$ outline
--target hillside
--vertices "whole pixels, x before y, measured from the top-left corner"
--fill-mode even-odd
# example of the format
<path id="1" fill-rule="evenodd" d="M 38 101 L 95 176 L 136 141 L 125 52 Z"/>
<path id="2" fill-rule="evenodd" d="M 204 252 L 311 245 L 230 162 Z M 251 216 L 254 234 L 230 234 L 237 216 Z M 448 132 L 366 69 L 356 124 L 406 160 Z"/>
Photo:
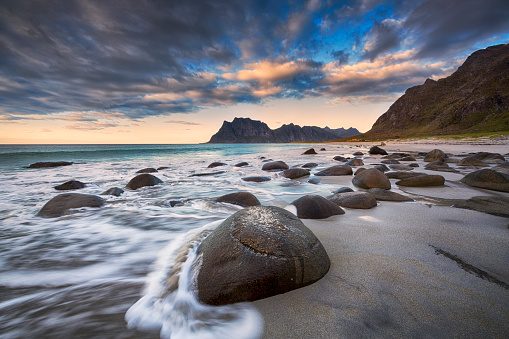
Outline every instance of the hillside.
<path id="1" fill-rule="evenodd" d="M 380 116 L 369 131 L 358 137 L 366 139 L 379 138 L 412 137 L 428 135 L 462 134 L 468 133 L 509 131 L 509 44 L 489 47 L 475 52 L 450 76 L 436 81 L 428 79 L 421 85 L 409 88 L 389 109 L 386 113 Z"/>

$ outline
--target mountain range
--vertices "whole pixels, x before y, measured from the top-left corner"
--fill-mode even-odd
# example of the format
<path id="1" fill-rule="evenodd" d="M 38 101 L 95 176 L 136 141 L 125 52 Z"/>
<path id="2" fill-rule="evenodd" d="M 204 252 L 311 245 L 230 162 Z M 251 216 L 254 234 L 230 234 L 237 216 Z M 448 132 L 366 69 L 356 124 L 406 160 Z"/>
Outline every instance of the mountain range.
<path id="1" fill-rule="evenodd" d="M 335 139 L 348 137 L 360 134 L 358 130 L 352 127 L 347 129 L 342 128 L 332 129 L 328 127 L 322 128 L 315 126 L 301 126 L 293 124 L 286 124 L 274 130 L 270 129 L 266 123 L 248 118 L 234 118 L 233 122 L 224 121 L 222 126 L 217 133 L 213 135 L 208 143 L 285 143 L 303 141 L 326 141 Z"/>

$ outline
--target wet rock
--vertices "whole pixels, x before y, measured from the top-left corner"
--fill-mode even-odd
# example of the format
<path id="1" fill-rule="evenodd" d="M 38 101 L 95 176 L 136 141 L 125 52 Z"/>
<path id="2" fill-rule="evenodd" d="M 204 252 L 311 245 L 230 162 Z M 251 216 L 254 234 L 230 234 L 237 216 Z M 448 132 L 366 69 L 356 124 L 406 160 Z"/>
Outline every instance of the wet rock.
<path id="1" fill-rule="evenodd" d="M 206 167 L 209 168 L 213 168 L 227 165 L 226 163 L 218 162 L 214 162 L 210 164 Z"/>
<path id="2" fill-rule="evenodd" d="M 160 166 L 162 167 L 158 167 L 157 170 L 158 171 L 167 169 L 170 167 L 164 166 Z"/>
<path id="3" fill-rule="evenodd" d="M 383 164 L 381 164 L 373 166 L 373 168 L 378 170 L 382 172 L 383 173 L 390 170 L 387 166 Z"/>
<path id="4" fill-rule="evenodd" d="M 413 167 L 408 165 L 400 164 L 393 164 L 388 167 L 392 170 L 399 171 L 411 171 L 415 168 Z"/>
<path id="5" fill-rule="evenodd" d="M 356 158 L 349 160 L 346 164 L 346 165 L 353 166 L 363 166 L 364 164 L 362 160 L 357 158 Z"/>
<path id="6" fill-rule="evenodd" d="M 372 154 L 384 155 L 388 155 L 388 153 L 383 149 L 377 146 L 374 146 L 370 148 L 369 153 Z"/>
<path id="7" fill-rule="evenodd" d="M 241 162 L 234 165 L 236 167 L 242 167 L 250 165 L 246 162 Z"/>
<path id="8" fill-rule="evenodd" d="M 460 172 L 455 169 L 450 167 L 445 161 L 435 161 L 428 163 L 425 167 L 425 169 L 434 171 L 451 172 Z"/>
<path id="9" fill-rule="evenodd" d="M 425 163 L 426 162 L 443 161 L 446 157 L 447 158 L 449 157 L 442 151 L 438 149 L 435 149 L 427 153 L 424 159 Z"/>
<path id="10" fill-rule="evenodd" d="M 471 156 L 486 163 L 497 163 L 506 162 L 505 157 L 498 153 L 483 152 L 479 152 Z"/>
<path id="11" fill-rule="evenodd" d="M 408 166 L 416 168 L 416 167 L 420 167 L 419 164 L 415 163 L 410 163 L 412 164 L 408 164 Z"/>
<path id="12" fill-rule="evenodd" d="M 317 152 L 313 149 L 315 148 L 312 148 L 307 150 L 302 154 L 306 155 L 313 154 L 317 154 Z"/>
<path id="13" fill-rule="evenodd" d="M 183 201 L 179 200 L 171 200 L 170 202 L 169 200 L 170 207 L 182 206 L 184 205 Z"/>
<path id="14" fill-rule="evenodd" d="M 407 156 L 400 158 L 399 161 L 416 161 L 416 158 L 412 156 Z"/>
<path id="15" fill-rule="evenodd" d="M 29 165 L 28 168 L 50 168 L 55 167 L 68 166 L 73 164 L 73 162 L 59 161 L 55 162 L 37 162 Z"/>
<path id="16" fill-rule="evenodd" d="M 393 159 L 389 159 L 385 160 L 382 160 L 381 163 L 386 164 L 399 164 L 401 163 L 397 160 Z"/>
<path id="17" fill-rule="evenodd" d="M 345 213 L 338 205 L 320 196 L 316 195 L 307 195 L 298 199 L 291 203 L 293 205 L 297 208 L 297 217 L 304 219 L 324 219 L 334 215 L 340 215 Z"/>
<path id="18" fill-rule="evenodd" d="M 442 186 L 445 182 L 445 178 L 440 175 L 422 175 L 420 176 L 412 177 L 401 180 L 395 183 L 400 186 L 417 187 L 438 186 Z"/>
<path id="19" fill-rule="evenodd" d="M 492 168 L 492 170 L 495 170 L 499 172 L 506 173 L 504 174 L 509 174 L 509 162 L 505 162 Z"/>
<path id="20" fill-rule="evenodd" d="M 135 190 L 142 187 L 149 186 L 153 186 L 162 183 L 162 180 L 150 174 L 144 173 L 146 174 L 141 174 L 135 177 L 130 180 L 126 187 L 132 190 Z"/>
<path id="21" fill-rule="evenodd" d="M 364 153 L 360 151 L 357 151 L 352 154 L 355 156 L 363 156 L 364 154 Z"/>
<path id="22" fill-rule="evenodd" d="M 321 148 L 320 151 L 326 151 L 326 149 L 325 148 Z"/>
<path id="23" fill-rule="evenodd" d="M 240 178 L 244 181 L 249 182 L 261 182 L 270 181 L 271 179 L 270 177 L 262 176 L 250 176 L 252 177 L 248 177 Z"/>
<path id="24" fill-rule="evenodd" d="M 60 185 L 53 187 L 57 190 L 71 190 L 80 189 L 85 187 L 85 184 L 82 182 L 75 180 L 71 180 Z"/>
<path id="25" fill-rule="evenodd" d="M 216 202 L 220 202 L 232 204 L 244 207 L 255 206 L 261 205 L 259 200 L 252 194 L 248 192 L 235 192 L 237 193 L 233 193 L 225 195 L 224 195 L 215 199 Z"/>
<path id="26" fill-rule="evenodd" d="M 341 156 L 336 156 L 332 159 L 336 161 L 346 162 L 347 160 L 345 157 Z"/>
<path id="27" fill-rule="evenodd" d="M 102 193 L 101 194 L 101 195 L 105 195 L 120 196 L 125 191 L 120 188 L 116 187 L 113 187 L 109 189 Z"/>
<path id="28" fill-rule="evenodd" d="M 371 194 L 366 192 L 361 192 L 357 191 L 359 192 L 354 192 L 338 193 L 329 198 L 329 200 L 338 205 L 342 207 L 357 209 L 369 209 L 375 207 L 377 204 L 375 197 Z"/>
<path id="29" fill-rule="evenodd" d="M 483 169 L 468 174 L 460 180 L 465 184 L 470 186 L 505 192 L 509 192 L 509 175 L 504 173 L 495 171 L 491 169 Z"/>
<path id="30" fill-rule="evenodd" d="M 321 179 L 316 177 L 314 177 L 310 179 L 309 178 L 308 183 L 312 184 L 316 184 L 315 185 L 320 183 Z"/>
<path id="31" fill-rule="evenodd" d="M 50 218 L 62 216 L 70 213 L 70 209 L 76 208 L 91 207 L 100 207 L 105 204 L 105 200 L 97 196 L 93 195 L 73 193 L 64 193 L 66 194 L 61 194 L 53 198 L 44 205 L 41 210 L 35 215 L 41 217 Z"/>
<path id="32" fill-rule="evenodd" d="M 367 190 L 368 193 L 372 194 L 375 198 L 376 200 L 381 201 L 392 201 L 401 202 L 412 201 L 414 200 L 404 195 L 394 192 L 380 188 L 372 188 Z"/>
<path id="33" fill-rule="evenodd" d="M 354 190 L 352 188 L 348 187 L 342 187 L 332 192 L 333 194 L 342 193 L 350 192 L 354 192 Z"/>
<path id="34" fill-rule="evenodd" d="M 270 206 L 254 206 L 239 211 L 221 223 L 200 245 L 191 275 L 196 277 L 194 289 L 200 301 L 207 304 L 218 305 L 257 300 L 293 290 L 311 284 L 325 276 L 330 266 L 330 260 L 321 243 L 316 237 L 295 215 L 281 208 Z"/>
<path id="35" fill-rule="evenodd" d="M 262 170 L 268 171 L 275 170 L 284 170 L 289 168 L 287 164 L 285 162 L 281 161 L 272 161 L 274 162 L 269 162 L 265 164 L 262 166 Z"/>
<path id="36" fill-rule="evenodd" d="M 312 163 L 307 163 L 301 166 L 303 168 L 313 168 L 319 166 L 317 165 L 319 164 L 315 163 L 310 162 Z"/>
<path id="37" fill-rule="evenodd" d="M 404 179 L 418 176 L 427 175 L 426 173 L 416 172 L 396 171 L 394 172 L 388 172 L 384 174 L 390 179 Z"/>
<path id="38" fill-rule="evenodd" d="M 139 170 L 135 173 L 152 173 L 159 172 L 154 168 L 145 168 L 143 169 Z"/>
<path id="39" fill-rule="evenodd" d="M 470 199 L 461 201 L 454 204 L 453 207 L 461 208 L 470 209 L 486 213 L 505 217 L 509 217 L 509 197 L 497 196 L 477 196 Z"/>
<path id="40" fill-rule="evenodd" d="M 293 169 L 288 169 L 283 171 L 283 176 L 290 179 L 294 179 L 299 178 L 310 175 L 310 173 L 308 170 L 300 168 L 291 168 Z"/>
<path id="41" fill-rule="evenodd" d="M 225 173 L 225 171 L 214 171 L 216 172 L 212 172 L 196 173 L 192 174 L 188 177 L 195 177 L 210 176 L 217 175 Z"/>
<path id="42" fill-rule="evenodd" d="M 387 190 L 391 188 L 391 183 L 387 176 L 378 170 L 373 168 L 371 169 L 367 169 L 355 176 L 352 180 L 352 182 L 355 186 L 366 189 L 373 188 L 381 188 Z"/>
<path id="43" fill-rule="evenodd" d="M 474 157 L 465 157 L 459 161 L 457 165 L 460 166 L 468 166 L 485 167 L 489 167 L 489 165 L 478 159 Z"/>
<path id="44" fill-rule="evenodd" d="M 354 175 L 356 175 L 364 171 L 365 170 L 367 169 L 365 168 L 359 168 L 355 171 Z"/>
<path id="45" fill-rule="evenodd" d="M 335 176 L 348 175 L 352 175 L 353 171 L 351 167 L 347 165 L 336 165 L 338 166 L 333 166 L 325 169 L 315 174 L 317 176 Z"/>

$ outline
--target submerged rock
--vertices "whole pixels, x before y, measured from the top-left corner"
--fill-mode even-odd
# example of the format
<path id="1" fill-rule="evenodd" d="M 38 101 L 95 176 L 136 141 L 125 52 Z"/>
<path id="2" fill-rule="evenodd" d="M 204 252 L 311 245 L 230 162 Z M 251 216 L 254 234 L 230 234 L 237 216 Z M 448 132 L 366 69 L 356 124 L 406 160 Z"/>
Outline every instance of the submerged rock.
<path id="1" fill-rule="evenodd" d="M 376 169 L 372 168 L 371 169 L 367 169 L 356 175 L 352 180 L 352 182 L 355 186 L 366 189 L 373 188 L 381 188 L 387 190 L 391 188 L 391 184 L 389 178 L 383 173 Z"/>
<path id="2" fill-rule="evenodd" d="M 196 173 L 192 174 L 191 173 L 190 177 L 194 177 L 209 176 L 221 174 L 225 173 L 225 171 L 217 171 L 215 172 Z"/>
<path id="3" fill-rule="evenodd" d="M 249 177 L 245 177 L 241 178 L 243 181 L 250 182 L 261 182 L 270 181 L 271 179 L 270 177 L 262 176 L 253 176 Z"/>
<path id="4" fill-rule="evenodd" d="M 312 163 L 307 163 L 301 166 L 303 168 L 313 168 L 319 166 L 317 165 L 319 164 L 315 163 L 310 162 Z"/>
<path id="5" fill-rule="evenodd" d="M 304 219 L 324 219 L 334 215 L 340 215 L 345 213 L 338 205 L 320 196 L 316 195 L 306 195 L 292 202 L 291 205 L 295 206 L 297 210 L 297 217 Z"/>
<path id="6" fill-rule="evenodd" d="M 228 203 L 244 207 L 255 206 L 261 205 L 260 201 L 252 194 L 248 192 L 236 192 L 238 193 L 233 193 L 224 195 L 215 199 L 216 202 L 221 202 Z"/>
<path id="7" fill-rule="evenodd" d="M 236 167 L 242 167 L 250 165 L 246 162 L 241 162 L 234 165 Z"/>
<path id="8" fill-rule="evenodd" d="M 268 171 L 275 170 L 284 170 L 289 168 L 289 167 L 285 162 L 281 161 L 275 161 L 266 163 L 262 166 L 262 170 Z"/>
<path id="9" fill-rule="evenodd" d="M 192 268 L 192 275 L 196 277 L 194 289 L 201 302 L 213 305 L 221 305 L 246 301 L 252 301 L 287 292 L 311 284 L 324 276 L 330 268 L 330 260 L 321 243 L 316 237 L 295 215 L 281 208 L 272 206 L 254 206 L 239 211 L 221 223 L 199 246 L 196 259 Z"/>
<path id="10" fill-rule="evenodd" d="M 73 162 L 59 161 L 55 162 L 37 162 L 29 165 L 28 168 L 47 168 L 64 166 L 68 166 L 73 164 Z"/>
<path id="11" fill-rule="evenodd" d="M 69 210 L 74 208 L 91 207 L 100 207 L 105 204 L 105 200 L 97 196 L 93 195 L 74 193 L 64 193 L 66 194 L 61 194 L 53 198 L 44 205 L 41 209 L 36 215 L 36 216 L 48 218 L 58 217 L 63 215 L 68 214 Z"/>
<path id="12" fill-rule="evenodd" d="M 357 209 L 369 209 L 377 206 L 377 202 L 374 196 L 366 192 L 361 192 L 352 192 L 338 193 L 329 198 L 329 200 L 338 205 L 342 207 Z"/>
<path id="13" fill-rule="evenodd" d="M 294 179 L 299 178 L 310 175 L 310 173 L 308 170 L 299 168 L 291 168 L 293 169 L 288 169 L 283 171 L 283 176 L 290 179 Z"/>
<path id="14" fill-rule="evenodd" d="M 101 195 L 105 195 L 120 196 L 125 191 L 120 188 L 116 187 L 113 187 L 109 189 L 102 193 L 101 194 Z"/>
<path id="15" fill-rule="evenodd" d="M 490 169 L 483 169 L 468 174 L 460 180 L 465 184 L 470 186 L 505 192 L 509 192 L 509 175 L 504 173 L 495 171 Z"/>
<path id="16" fill-rule="evenodd" d="M 149 186 L 153 186 L 162 183 L 163 181 L 156 177 L 150 174 L 144 173 L 146 174 L 141 174 L 135 177 L 129 181 L 129 183 L 124 187 L 131 189 L 131 190 L 135 190 L 142 187 Z"/>
<path id="17" fill-rule="evenodd" d="M 317 176 L 335 176 L 348 175 L 352 175 L 353 171 L 351 167 L 347 165 L 337 165 L 325 169 L 315 174 Z"/>
<path id="18" fill-rule="evenodd" d="M 317 185 L 318 184 L 320 183 L 321 179 L 316 177 L 314 177 L 310 179 L 309 178 L 308 183 Z"/>
<path id="19" fill-rule="evenodd" d="M 80 189 L 85 187 L 85 184 L 82 182 L 75 180 L 70 180 L 72 181 L 68 181 L 60 185 L 53 187 L 57 190 L 71 190 Z"/>
<path id="20" fill-rule="evenodd" d="M 352 188 L 348 187 L 342 187 L 332 192 L 333 194 L 340 193 L 350 192 L 354 192 L 354 190 Z"/>

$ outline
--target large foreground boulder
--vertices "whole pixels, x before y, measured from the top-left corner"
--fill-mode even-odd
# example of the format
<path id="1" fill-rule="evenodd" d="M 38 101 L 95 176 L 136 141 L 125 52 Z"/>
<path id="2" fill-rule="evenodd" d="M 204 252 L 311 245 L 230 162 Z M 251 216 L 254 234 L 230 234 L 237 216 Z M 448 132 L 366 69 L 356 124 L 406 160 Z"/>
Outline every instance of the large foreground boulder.
<path id="1" fill-rule="evenodd" d="M 289 166 L 283 161 L 275 161 L 266 163 L 262 166 L 262 170 L 268 171 L 277 170 L 284 170 L 289 168 Z"/>
<path id="2" fill-rule="evenodd" d="M 233 193 L 225 195 L 224 195 L 215 199 L 216 202 L 221 202 L 228 203 L 244 207 L 255 206 L 261 205 L 259 200 L 252 194 L 248 192 L 235 192 L 237 193 Z"/>
<path id="3" fill-rule="evenodd" d="M 353 171 L 351 167 L 347 165 L 337 165 L 325 169 L 315 174 L 317 176 L 335 176 L 348 175 L 352 175 Z"/>
<path id="4" fill-rule="evenodd" d="M 141 174 L 137 176 L 130 180 L 126 187 L 130 189 L 135 190 L 142 187 L 149 186 L 153 186 L 162 183 L 162 180 L 150 174 L 144 173 L 146 174 Z"/>
<path id="5" fill-rule="evenodd" d="M 465 184 L 470 186 L 505 192 L 509 192 L 509 175 L 504 173 L 499 172 L 489 169 L 483 169 L 468 174 L 460 180 Z"/>
<path id="6" fill-rule="evenodd" d="M 356 175 L 352 180 L 352 182 L 355 186 L 366 189 L 374 188 L 391 189 L 391 184 L 389 178 L 383 173 L 376 169 L 372 168 L 371 169 L 367 169 Z"/>
<path id="7" fill-rule="evenodd" d="M 281 208 L 272 206 L 254 206 L 242 210 L 234 214 L 220 224 L 199 246 L 196 259 L 193 265 L 191 275 L 196 277 L 195 284 L 192 288 L 197 294 L 199 300 L 205 304 L 219 305 L 256 300 L 287 292 L 311 284 L 324 276 L 330 268 L 330 260 L 321 243 L 316 237 L 295 215 Z"/>
<path id="8" fill-rule="evenodd" d="M 338 205 L 342 207 L 357 209 L 369 209 L 373 207 L 377 206 L 377 202 L 375 198 L 372 194 L 366 192 L 362 192 L 356 191 L 358 192 L 352 192 L 338 193 L 329 198 L 329 200 Z"/>
<path id="9" fill-rule="evenodd" d="M 297 210 L 297 217 L 304 219 L 324 219 L 334 215 L 340 215 L 345 213 L 338 205 L 320 196 L 316 195 L 307 195 L 298 199 L 291 203 L 291 204 L 295 206 Z"/>
<path id="10" fill-rule="evenodd" d="M 53 198 L 44 205 L 41 209 L 36 215 L 36 216 L 48 218 L 58 217 L 69 213 L 69 210 L 74 208 L 91 207 L 100 207 L 105 204 L 105 200 L 101 198 L 94 195 L 83 194 L 73 193 L 64 193 L 66 194 L 61 194 Z"/>
<path id="11" fill-rule="evenodd" d="M 55 162 L 37 162 L 29 165 L 28 168 L 48 168 L 64 166 L 68 166 L 73 164 L 73 162 L 59 161 Z"/>
<path id="12" fill-rule="evenodd" d="M 75 180 L 71 180 L 59 185 L 55 186 L 54 188 L 57 190 L 74 190 L 84 188 L 86 185 L 82 182 Z"/>

